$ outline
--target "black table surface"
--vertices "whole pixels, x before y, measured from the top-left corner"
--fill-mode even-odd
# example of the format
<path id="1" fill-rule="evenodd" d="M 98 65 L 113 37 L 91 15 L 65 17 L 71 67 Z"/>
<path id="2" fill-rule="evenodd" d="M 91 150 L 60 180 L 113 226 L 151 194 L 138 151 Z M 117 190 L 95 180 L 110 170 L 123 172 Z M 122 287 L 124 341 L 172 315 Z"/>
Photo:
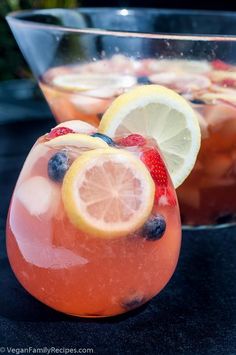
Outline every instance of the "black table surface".
<path id="1" fill-rule="evenodd" d="M 45 352 L 52 347 L 58 348 L 60 352 L 88 349 L 89 353 L 108 354 L 236 354 L 236 227 L 204 231 L 184 231 L 180 258 L 175 274 L 165 289 L 149 303 L 138 310 L 118 317 L 96 320 L 75 318 L 56 312 L 45 306 L 31 296 L 19 285 L 10 268 L 5 249 L 5 223 L 10 197 L 23 162 L 36 138 L 55 125 L 54 121 L 45 102 L 34 93 L 34 85 L 27 82 L 10 84 L 1 84 L 0 89 L 0 236 L 0 353 L 9 353 L 10 348 L 25 348 L 32 347 L 31 351 L 43 348 Z"/>

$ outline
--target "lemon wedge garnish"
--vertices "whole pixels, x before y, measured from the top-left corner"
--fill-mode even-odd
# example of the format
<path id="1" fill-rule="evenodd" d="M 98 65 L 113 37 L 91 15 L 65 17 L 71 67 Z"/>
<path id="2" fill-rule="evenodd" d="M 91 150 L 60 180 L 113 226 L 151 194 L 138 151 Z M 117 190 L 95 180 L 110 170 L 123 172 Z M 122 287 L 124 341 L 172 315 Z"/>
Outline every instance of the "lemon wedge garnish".
<path id="1" fill-rule="evenodd" d="M 116 98 L 104 114 L 99 126 L 98 131 L 113 138 L 122 136 L 126 134 L 136 133 L 154 138 L 162 153 L 175 188 L 182 184 L 191 171 L 195 163 L 200 146 L 201 135 L 197 115 L 187 101 L 175 92 L 165 87 L 157 85 L 145 85 L 132 89 Z"/>

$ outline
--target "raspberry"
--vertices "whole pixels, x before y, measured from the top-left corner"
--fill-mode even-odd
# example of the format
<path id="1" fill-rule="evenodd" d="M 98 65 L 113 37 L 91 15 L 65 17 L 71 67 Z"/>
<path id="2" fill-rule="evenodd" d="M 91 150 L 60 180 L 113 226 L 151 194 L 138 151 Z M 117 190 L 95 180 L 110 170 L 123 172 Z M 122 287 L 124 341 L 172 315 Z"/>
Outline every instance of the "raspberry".
<path id="1" fill-rule="evenodd" d="M 218 59 L 215 60 L 211 62 L 212 66 L 215 70 L 228 70 L 230 67 L 230 65 Z"/>
<path id="2" fill-rule="evenodd" d="M 152 148 L 152 149 L 146 151 L 142 154 L 141 159 L 148 169 L 153 179 L 157 186 L 162 186 L 167 187 L 168 183 L 168 177 L 166 168 L 162 159 L 160 155 L 157 150 Z"/>
<path id="3" fill-rule="evenodd" d="M 123 146 L 129 147 L 134 146 L 141 146 L 145 145 L 146 141 L 144 137 L 142 135 L 138 134 L 131 134 L 126 137 L 122 138 L 118 143 Z"/>
<path id="4" fill-rule="evenodd" d="M 50 133 L 47 135 L 47 139 L 52 139 L 62 135 L 65 135 L 69 133 L 75 133 L 72 129 L 65 127 L 57 127 L 59 128 L 52 129 Z"/>

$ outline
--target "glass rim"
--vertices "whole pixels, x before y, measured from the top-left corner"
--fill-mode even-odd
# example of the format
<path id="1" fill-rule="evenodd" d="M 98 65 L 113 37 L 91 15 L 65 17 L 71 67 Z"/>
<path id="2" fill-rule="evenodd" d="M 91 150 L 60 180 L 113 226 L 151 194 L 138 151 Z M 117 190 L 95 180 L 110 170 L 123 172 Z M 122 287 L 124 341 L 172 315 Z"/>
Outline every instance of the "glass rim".
<path id="1" fill-rule="evenodd" d="M 27 15 L 38 14 L 50 14 L 51 11 L 71 11 L 75 10 L 81 13 L 97 12 L 101 13 L 104 11 L 111 11 L 119 15 L 124 16 L 128 15 L 130 13 L 142 13 L 143 11 L 151 13 L 157 13 L 183 15 L 191 14 L 196 15 L 214 16 L 217 15 L 222 17 L 226 16 L 235 18 L 235 24 L 236 22 L 236 13 L 229 11 L 200 10 L 182 9 L 161 9 L 134 7 L 129 8 L 109 7 L 83 7 L 79 8 L 66 9 L 60 8 L 42 9 L 30 10 L 24 10 L 11 12 L 6 16 L 6 20 L 17 22 L 20 26 L 33 28 L 62 31 L 63 32 L 94 35 L 99 35 L 119 37 L 140 38 L 153 40 L 154 39 L 190 41 L 200 41 L 223 42 L 236 42 L 236 35 L 224 34 L 225 35 L 198 34 L 152 33 L 126 31 L 110 30 L 88 27 L 81 29 L 50 24 L 45 24 L 39 21 L 27 20 Z"/>

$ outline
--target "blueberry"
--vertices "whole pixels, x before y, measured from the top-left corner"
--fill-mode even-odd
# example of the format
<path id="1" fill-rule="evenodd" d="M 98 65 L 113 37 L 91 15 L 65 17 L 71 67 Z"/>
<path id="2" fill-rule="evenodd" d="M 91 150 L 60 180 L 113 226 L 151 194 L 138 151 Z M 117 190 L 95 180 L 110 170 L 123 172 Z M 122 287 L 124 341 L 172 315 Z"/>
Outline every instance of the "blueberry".
<path id="1" fill-rule="evenodd" d="M 65 152 L 61 151 L 52 156 L 48 162 L 48 175 L 53 181 L 60 182 L 63 180 L 65 174 L 69 167 L 69 160 L 68 156 Z"/>
<path id="2" fill-rule="evenodd" d="M 108 145 L 114 146 L 115 144 L 115 142 L 108 136 L 101 133 L 95 133 L 90 136 L 95 137 L 96 137 L 101 139 L 105 141 Z"/>
<path id="3" fill-rule="evenodd" d="M 192 102 L 190 103 L 197 104 L 201 104 L 201 105 L 206 103 L 202 100 L 198 99 L 194 99 L 190 101 Z"/>
<path id="4" fill-rule="evenodd" d="M 151 82 L 147 76 L 141 76 L 137 78 L 137 80 L 138 84 L 147 85 L 147 84 L 151 84 Z"/>
<path id="5" fill-rule="evenodd" d="M 145 224 L 143 228 L 143 234 L 144 238 L 148 240 L 153 241 L 160 239 L 164 234 L 166 229 L 166 222 L 163 216 L 159 214 L 150 218 Z"/>

